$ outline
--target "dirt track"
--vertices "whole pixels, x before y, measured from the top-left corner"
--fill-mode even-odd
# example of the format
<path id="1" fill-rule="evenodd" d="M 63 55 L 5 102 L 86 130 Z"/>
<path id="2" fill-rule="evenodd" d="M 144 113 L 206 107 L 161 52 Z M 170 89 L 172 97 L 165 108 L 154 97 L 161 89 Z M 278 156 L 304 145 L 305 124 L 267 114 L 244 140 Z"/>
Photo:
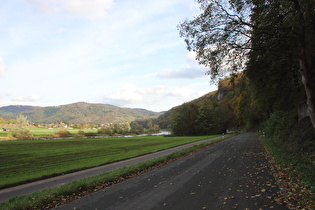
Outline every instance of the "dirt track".
<path id="1" fill-rule="evenodd" d="M 61 209 L 130 209 L 134 210 L 139 209 L 179 209 L 183 210 L 198 209 L 267 209 L 271 208 L 278 209 L 287 209 L 285 206 L 276 204 L 274 200 L 277 196 L 279 189 L 274 180 L 268 167 L 263 148 L 257 137 L 253 134 L 243 134 L 222 142 L 212 147 L 186 157 L 170 164 L 151 171 L 138 177 L 133 178 L 91 194 L 85 197 L 58 208 Z"/>

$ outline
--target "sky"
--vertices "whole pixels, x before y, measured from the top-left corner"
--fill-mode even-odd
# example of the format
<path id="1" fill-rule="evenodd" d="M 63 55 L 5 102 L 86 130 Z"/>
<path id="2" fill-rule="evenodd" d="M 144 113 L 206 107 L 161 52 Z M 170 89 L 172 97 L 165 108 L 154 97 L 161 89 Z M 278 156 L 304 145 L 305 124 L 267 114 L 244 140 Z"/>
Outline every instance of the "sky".
<path id="1" fill-rule="evenodd" d="M 197 98 L 216 89 L 216 85 L 210 85 L 210 78 L 205 74 L 207 69 L 196 62 L 194 53 L 187 51 L 184 39 L 180 37 L 177 28 L 178 24 L 186 19 L 191 19 L 200 12 L 194 0 L 44 0 L 11 0 L 0 2 L 0 107 L 12 105 L 56 106 L 79 102 L 98 103 L 115 105 L 120 107 L 141 108 L 157 112 L 169 110 L 173 107 Z"/>

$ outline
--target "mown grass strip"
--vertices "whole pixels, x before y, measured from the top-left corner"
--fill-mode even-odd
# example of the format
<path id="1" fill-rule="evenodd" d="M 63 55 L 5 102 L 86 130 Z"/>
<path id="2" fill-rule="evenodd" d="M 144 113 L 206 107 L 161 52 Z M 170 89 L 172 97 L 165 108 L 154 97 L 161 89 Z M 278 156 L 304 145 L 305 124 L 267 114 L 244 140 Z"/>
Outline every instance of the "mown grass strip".
<path id="1" fill-rule="evenodd" d="M 142 155 L 196 141 L 216 137 L 214 136 L 182 137 L 147 136 L 145 137 L 118 138 L 81 139 L 51 140 L 30 140 L 8 141 L 0 142 L 0 157 L 1 161 L 0 168 L 0 188 L 3 188 L 41 179 L 67 173 L 89 168 Z"/>
<path id="2" fill-rule="evenodd" d="M 0 204 L 0 209 L 4 210 L 21 209 L 43 209 L 48 207 L 51 208 L 56 206 L 61 203 L 67 202 L 74 199 L 84 195 L 90 192 L 101 189 L 105 187 L 118 182 L 132 176 L 137 175 L 180 158 L 204 148 L 211 146 L 214 144 L 222 141 L 233 136 L 228 136 L 228 137 L 217 139 L 188 148 L 178 151 L 166 156 L 157 158 L 137 164 L 112 171 L 91 177 L 83 179 L 69 183 L 57 188 L 46 190 L 39 192 L 33 193 L 29 195 L 13 198 Z"/>

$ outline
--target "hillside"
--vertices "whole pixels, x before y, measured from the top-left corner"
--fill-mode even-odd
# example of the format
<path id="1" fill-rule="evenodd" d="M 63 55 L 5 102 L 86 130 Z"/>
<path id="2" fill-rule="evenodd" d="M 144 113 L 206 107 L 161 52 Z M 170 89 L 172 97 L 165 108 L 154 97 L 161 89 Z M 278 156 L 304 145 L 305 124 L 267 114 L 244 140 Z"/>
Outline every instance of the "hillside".
<path id="1" fill-rule="evenodd" d="M 232 81 L 228 78 L 225 79 L 220 81 L 218 85 L 218 90 L 213 91 L 206 94 L 200 97 L 186 103 L 187 104 L 195 104 L 198 106 L 203 103 L 207 102 L 211 104 L 215 104 L 219 106 L 223 106 L 226 107 L 228 112 L 232 115 L 234 115 L 234 112 L 235 106 L 237 102 L 236 101 L 240 95 L 242 91 L 240 87 L 244 81 L 243 82 L 244 78 L 240 73 L 239 78 Z M 173 113 L 180 109 L 184 104 L 177 106 L 166 112 L 157 117 L 154 121 L 157 124 L 163 129 L 170 129 L 170 120 L 172 113 Z M 230 125 L 233 127 L 231 124 L 236 123 L 232 119 Z"/>
<path id="2" fill-rule="evenodd" d="M 31 106 L 15 105 L 9 105 L 11 106 L 0 107 L 0 115 L 3 114 L 18 113 L 22 112 L 26 112 L 35 110 L 42 107 L 37 106 Z"/>
<path id="3" fill-rule="evenodd" d="M 140 109 L 122 108 L 116 106 L 104 104 L 96 104 L 81 102 L 71 104 L 58 106 L 44 107 L 22 106 L 12 106 L 0 107 L 0 117 L 7 119 L 15 119 L 20 114 L 22 114 L 28 118 L 31 122 L 36 123 L 54 123 L 58 122 L 77 123 L 93 123 L 98 124 L 109 123 L 130 122 L 136 119 L 141 118 L 145 118 L 154 117 L 160 114 L 159 113 L 150 111 L 144 109 Z"/>

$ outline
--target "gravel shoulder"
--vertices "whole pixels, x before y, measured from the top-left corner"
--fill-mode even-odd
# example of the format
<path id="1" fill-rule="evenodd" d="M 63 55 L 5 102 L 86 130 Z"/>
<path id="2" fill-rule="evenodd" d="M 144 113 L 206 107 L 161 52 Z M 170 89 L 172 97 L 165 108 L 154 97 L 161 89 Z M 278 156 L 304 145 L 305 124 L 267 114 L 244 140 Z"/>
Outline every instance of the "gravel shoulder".
<path id="1" fill-rule="evenodd" d="M 276 183 L 268 164 L 264 149 L 256 135 L 245 133 L 219 143 L 213 146 L 141 175 L 127 180 L 96 192 L 90 194 L 82 198 L 65 205 L 58 207 L 58 209 L 131 209 L 135 210 L 140 209 L 233 209 L 267 209 L 271 208 L 278 209 L 287 209 L 284 205 L 275 203 L 278 198 L 280 190 Z"/>

